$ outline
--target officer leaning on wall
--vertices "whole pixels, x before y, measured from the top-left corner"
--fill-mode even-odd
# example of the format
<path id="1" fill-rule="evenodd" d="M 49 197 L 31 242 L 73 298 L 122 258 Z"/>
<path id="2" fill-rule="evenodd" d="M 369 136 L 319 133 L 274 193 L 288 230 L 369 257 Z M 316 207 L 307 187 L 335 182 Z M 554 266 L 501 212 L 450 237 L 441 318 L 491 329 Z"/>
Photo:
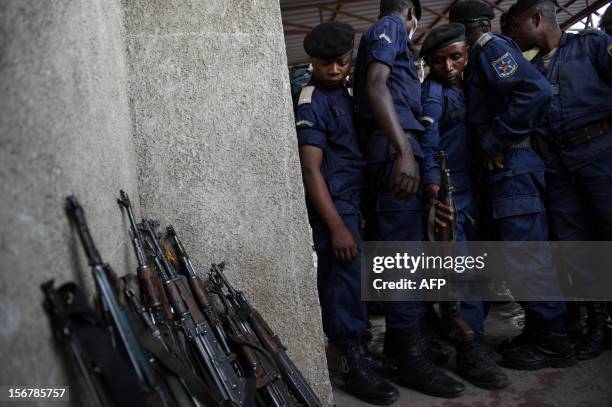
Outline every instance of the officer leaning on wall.
<path id="1" fill-rule="evenodd" d="M 512 36 L 523 50 L 537 47 L 540 51 L 531 62 L 552 85 L 554 91 L 551 106 L 538 134 L 539 151 L 546 163 L 547 203 L 552 240 L 588 241 L 597 240 L 612 240 L 612 208 L 609 203 L 612 196 L 612 36 L 597 30 L 587 30 L 574 34 L 561 31 L 556 18 L 556 4 L 550 0 L 519 0 L 512 8 Z M 580 359 L 589 359 L 598 356 L 612 337 L 612 329 L 606 326 L 608 310 L 605 302 L 587 302 L 589 332 L 575 347 L 576 356 Z M 568 256 L 563 260 L 571 268 L 574 278 L 582 278 L 585 288 L 602 282 L 589 280 L 588 269 L 581 256 Z"/>
<path id="2" fill-rule="evenodd" d="M 307 206 L 317 258 L 317 279 L 324 331 L 330 342 L 341 351 L 344 373 L 345 391 L 372 404 L 392 404 L 399 396 L 398 390 L 382 377 L 393 370 L 382 361 L 374 358 L 369 352 L 364 338 L 367 333 L 367 317 L 365 304 L 361 301 L 360 278 L 360 255 L 362 236 L 362 219 L 360 213 L 365 174 L 365 161 L 359 147 L 358 137 L 353 124 L 353 101 L 344 83 L 351 67 L 354 33 L 350 25 L 333 21 L 319 24 L 304 38 L 304 48 L 312 60 L 313 76 L 309 84 L 302 89 L 295 107 L 295 116 L 301 165 L 306 194 Z"/>

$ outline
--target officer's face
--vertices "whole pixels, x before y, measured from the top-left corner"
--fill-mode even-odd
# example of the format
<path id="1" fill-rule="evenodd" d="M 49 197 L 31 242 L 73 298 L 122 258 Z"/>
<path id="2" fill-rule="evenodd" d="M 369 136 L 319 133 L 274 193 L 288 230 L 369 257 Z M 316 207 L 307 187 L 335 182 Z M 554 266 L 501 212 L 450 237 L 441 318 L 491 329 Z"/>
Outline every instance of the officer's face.
<path id="1" fill-rule="evenodd" d="M 537 18 L 537 10 L 535 15 L 531 13 L 526 12 L 518 16 L 513 17 L 512 20 L 514 24 L 514 29 L 511 34 L 511 36 L 518 44 L 522 51 L 530 50 L 538 45 L 538 34 L 539 18 Z"/>
<path id="2" fill-rule="evenodd" d="M 348 53 L 338 58 L 330 60 L 316 58 L 312 58 L 313 74 L 323 86 L 330 88 L 335 88 L 341 86 L 348 75 L 350 71 L 352 58 L 352 52 L 348 52 Z"/>
<path id="3" fill-rule="evenodd" d="M 432 75 L 439 81 L 445 84 L 458 85 L 459 83 L 467 61 L 467 50 L 465 42 L 462 41 L 453 43 L 444 48 L 438 49 L 428 58 L 428 62 Z"/>

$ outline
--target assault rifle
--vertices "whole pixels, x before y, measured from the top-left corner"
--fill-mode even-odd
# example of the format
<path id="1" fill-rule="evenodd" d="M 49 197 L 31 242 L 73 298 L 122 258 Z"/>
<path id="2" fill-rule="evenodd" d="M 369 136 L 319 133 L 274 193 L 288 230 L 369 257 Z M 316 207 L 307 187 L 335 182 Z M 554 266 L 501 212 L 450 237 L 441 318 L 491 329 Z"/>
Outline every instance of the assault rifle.
<path id="1" fill-rule="evenodd" d="M 217 265 L 213 264 L 211 269 L 210 276 L 213 281 L 217 280 L 223 283 L 227 291 L 227 300 L 235 311 L 237 316 L 242 324 L 249 327 L 249 330 L 253 332 L 263 347 L 271 356 L 289 389 L 299 402 L 304 405 L 309 407 L 322 406 L 322 404 L 314 392 L 303 377 L 286 352 L 286 348 L 278 337 L 273 332 L 261 315 L 251 305 L 246 298 L 243 292 L 235 290 L 223 273 L 224 263 Z"/>
<path id="2" fill-rule="evenodd" d="M 457 230 L 456 227 L 456 215 L 454 197 L 453 198 L 454 188 L 451 178 L 450 171 L 447 167 L 447 155 L 445 151 L 440 151 L 435 157 L 438 162 L 440 170 L 441 182 L 440 188 L 438 194 L 438 201 L 443 204 L 453 209 L 453 221 L 449 223 L 447 221 L 446 226 L 432 225 L 431 220 L 429 228 L 435 227 L 434 240 L 444 242 L 455 242 Z M 462 338 L 466 341 L 472 340 L 475 334 L 459 313 L 460 301 L 440 301 L 440 312 L 443 319 L 449 321 L 451 325 Z M 435 206 L 431 209 L 435 212 Z"/>
<path id="3" fill-rule="evenodd" d="M 164 255 L 161 245 L 152 221 L 143 219 L 142 225 L 147 234 L 149 248 L 162 278 L 165 290 L 173 310 L 176 323 L 187 339 L 190 351 L 195 357 L 196 369 L 208 384 L 218 404 L 225 404 L 232 403 L 239 406 L 245 405 L 246 401 L 245 381 L 235 369 L 232 358 L 225 353 L 217 340 L 205 318 L 196 305 L 189 289 L 184 283 L 183 279 L 179 276 Z"/>
<path id="4" fill-rule="evenodd" d="M 148 264 L 140 232 L 132 210 L 131 202 L 127 193 L 121 190 L 120 196 L 117 200 L 120 206 L 126 210 L 128 216 L 132 238 L 132 243 L 138 264 L 137 273 L 140 291 L 144 299 L 144 306 L 150 317 L 150 322 L 156 327 L 159 332 L 160 338 L 169 351 L 179 354 L 178 346 L 172 330 L 171 322 L 173 317 L 172 312 L 158 275 Z M 147 323 L 146 316 L 140 315 L 144 322 Z"/>

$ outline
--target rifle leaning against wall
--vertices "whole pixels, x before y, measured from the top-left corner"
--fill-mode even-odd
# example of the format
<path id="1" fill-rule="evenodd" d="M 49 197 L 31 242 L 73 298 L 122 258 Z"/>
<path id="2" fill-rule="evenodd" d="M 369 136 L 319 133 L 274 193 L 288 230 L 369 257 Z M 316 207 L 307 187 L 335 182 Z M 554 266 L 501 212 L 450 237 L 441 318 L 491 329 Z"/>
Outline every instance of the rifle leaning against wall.
<path id="1" fill-rule="evenodd" d="M 175 322 L 187 339 L 190 353 L 194 355 L 197 372 L 207 382 L 219 405 L 224 404 L 233 404 L 242 406 L 251 401 L 247 397 L 244 378 L 240 377 L 233 363 L 233 357 L 224 352 L 205 318 L 196 305 L 188 286 L 184 282 L 166 258 L 162 249 L 152 221 L 143 219 L 142 226 L 146 232 L 150 253 L 162 278 L 165 290 L 174 312 Z"/>
<path id="2" fill-rule="evenodd" d="M 235 290 L 226 277 L 223 272 L 224 263 L 212 266 L 210 276 L 212 280 L 217 279 L 222 282 L 228 292 L 226 298 L 231 304 L 242 323 L 249 326 L 266 351 L 271 355 L 283 378 L 289 389 L 299 402 L 306 406 L 311 407 L 323 406 L 322 404 L 312 389 L 303 377 L 300 372 L 286 353 L 286 348 L 282 343 L 279 337 L 275 335 L 269 326 L 257 310 L 253 308 L 246 298 L 243 292 Z"/>

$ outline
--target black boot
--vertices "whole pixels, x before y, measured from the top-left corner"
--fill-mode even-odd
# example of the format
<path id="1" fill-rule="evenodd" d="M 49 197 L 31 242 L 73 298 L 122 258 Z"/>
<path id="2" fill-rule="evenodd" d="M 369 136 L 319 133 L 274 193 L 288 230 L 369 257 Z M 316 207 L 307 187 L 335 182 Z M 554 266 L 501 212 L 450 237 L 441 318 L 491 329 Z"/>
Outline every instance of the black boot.
<path id="1" fill-rule="evenodd" d="M 559 368 L 572 366 L 576 364 L 576 360 L 568 337 L 565 332 L 557 332 L 549 328 L 554 325 L 558 327 L 558 321 L 540 321 L 539 326 L 531 328 L 530 335 L 526 338 L 526 342 L 519 346 L 505 351 L 502 355 L 503 357 L 502 364 L 510 368 L 521 370 L 535 370 L 547 367 L 555 367 Z"/>
<path id="2" fill-rule="evenodd" d="M 588 330 L 584 336 L 580 339 L 574 348 L 574 352 L 579 360 L 586 360 L 596 358 L 606 349 L 611 339 L 606 337 L 609 329 L 608 324 L 608 317 L 605 311 L 605 303 L 601 302 L 587 302 L 587 316 Z"/>
<path id="3" fill-rule="evenodd" d="M 422 329 L 421 341 L 421 345 L 429 359 L 437 365 L 445 365 L 449 358 L 448 352 L 443 348 L 441 343 L 437 334 L 426 334 Z M 398 356 L 399 348 L 404 347 L 403 343 L 396 346 L 391 340 L 391 336 L 385 334 L 383 352 L 386 357 L 391 360 L 396 360 Z"/>
<path id="4" fill-rule="evenodd" d="M 474 385 L 486 389 L 501 389 L 509 385 L 509 381 L 506 375 L 497 365 L 489 350 L 475 340 L 473 340 L 457 345 L 457 373 Z"/>
<path id="5" fill-rule="evenodd" d="M 411 331 L 405 331 L 392 329 L 388 329 L 386 333 L 386 339 L 385 344 L 388 349 L 393 349 L 400 371 L 400 375 L 396 382 L 400 385 L 414 389 L 426 394 L 439 397 L 451 398 L 459 396 L 465 389 L 465 385 L 455 380 L 440 370 L 436 368 L 423 349 L 421 332 L 418 328 Z"/>
<path id="6" fill-rule="evenodd" d="M 354 339 L 341 341 L 338 345 L 341 351 L 342 360 L 343 376 L 345 384 L 344 390 L 348 393 L 367 403 L 379 405 L 389 405 L 396 401 L 399 397 L 399 393 L 397 389 L 377 373 L 373 367 L 375 365 L 374 360 L 369 353 L 366 346 L 360 340 Z"/>

